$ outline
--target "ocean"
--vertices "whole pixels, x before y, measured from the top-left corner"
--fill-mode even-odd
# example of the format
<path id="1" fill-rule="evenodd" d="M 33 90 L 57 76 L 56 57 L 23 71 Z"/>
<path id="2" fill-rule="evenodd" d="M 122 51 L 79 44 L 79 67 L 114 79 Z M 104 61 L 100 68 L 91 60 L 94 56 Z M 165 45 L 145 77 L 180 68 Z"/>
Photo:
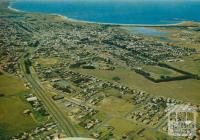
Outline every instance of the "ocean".
<path id="1" fill-rule="evenodd" d="M 178 23 L 184 21 L 196 21 L 196 22 L 200 21 L 200 0 L 18 0 L 20 1 L 11 2 L 10 7 L 20 10 L 28 12 L 34 12 L 55 14 L 59 14 L 67 17 L 72 19 L 90 22 L 104 23 L 121 24 L 148 24 L 152 25 L 165 24 L 173 24 Z"/>

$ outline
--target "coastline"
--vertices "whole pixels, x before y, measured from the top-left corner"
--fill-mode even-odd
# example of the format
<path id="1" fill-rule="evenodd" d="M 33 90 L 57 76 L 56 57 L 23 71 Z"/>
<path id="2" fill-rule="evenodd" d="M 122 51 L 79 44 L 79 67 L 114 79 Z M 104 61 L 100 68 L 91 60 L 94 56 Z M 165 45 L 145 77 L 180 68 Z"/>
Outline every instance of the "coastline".
<path id="1" fill-rule="evenodd" d="M 17 12 L 24 12 L 24 11 L 13 8 L 9 5 L 7 8 L 10 10 Z"/>
<path id="2" fill-rule="evenodd" d="M 183 26 L 186 27 L 186 25 L 180 25 L 183 24 L 190 22 L 194 22 L 192 21 L 182 21 L 178 23 L 170 24 L 127 24 L 111 23 L 95 22 L 81 20 L 70 18 L 66 16 L 60 14 L 54 13 L 47 13 L 44 14 L 52 15 L 58 16 L 65 20 L 67 20 L 73 22 L 83 23 L 88 24 L 106 25 L 114 26 L 118 26 L 133 27 L 179 27 Z M 8 2 L 8 6 L 7 8 L 16 12 L 31 13 L 33 13 L 33 12 L 30 12 L 25 11 L 13 8 L 10 4 L 12 2 Z M 38 13 L 43 14 L 42 12 L 34 12 L 34 13 Z M 195 25 L 192 26 L 196 27 Z M 194 23 L 196 23 L 195 21 Z"/>

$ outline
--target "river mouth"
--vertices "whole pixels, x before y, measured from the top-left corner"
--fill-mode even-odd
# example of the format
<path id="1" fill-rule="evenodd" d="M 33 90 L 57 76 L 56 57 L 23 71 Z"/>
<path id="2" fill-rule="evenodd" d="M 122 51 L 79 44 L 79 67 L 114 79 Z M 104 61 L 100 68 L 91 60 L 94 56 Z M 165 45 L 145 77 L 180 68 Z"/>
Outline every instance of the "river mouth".
<path id="1" fill-rule="evenodd" d="M 73 20 L 85 22 L 106 24 L 129 25 L 167 25 L 176 24 L 185 21 L 196 21 L 196 22 L 200 21 L 200 16 L 196 13 L 200 13 L 200 1 L 190 1 L 184 0 L 181 2 L 171 2 L 171 0 L 167 0 L 160 2 L 157 0 L 142 1 L 136 0 L 133 1 L 129 0 L 122 1 L 118 0 L 112 0 L 108 2 L 104 0 L 102 1 L 98 0 L 94 1 L 84 0 L 68 0 L 50 1 L 44 0 L 40 1 L 36 0 L 37 1 L 29 0 L 27 1 L 23 0 L 11 2 L 10 7 L 21 11 L 30 12 L 35 12 L 51 14 L 58 14 L 66 17 Z"/>

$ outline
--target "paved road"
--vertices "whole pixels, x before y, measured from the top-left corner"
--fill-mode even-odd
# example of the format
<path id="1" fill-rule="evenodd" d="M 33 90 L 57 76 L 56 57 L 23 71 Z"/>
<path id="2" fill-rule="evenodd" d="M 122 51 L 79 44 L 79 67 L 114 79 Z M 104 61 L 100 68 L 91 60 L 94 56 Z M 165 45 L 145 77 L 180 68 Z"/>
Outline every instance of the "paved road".
<path id="1" fill-rule="evenodd" d="M 33 74 L 32 69 L 31 72 L 32 73 L 28 74 L 26 73 L 25 68 L 23 61 L 21 63 L 21 68 L 27 81 L 31 84 L 32 88 L 35 92 L 37 97 L 41 100 L 47 109 L 48 111 L 58 123 L 65 134 L 69 137 L 77 137 L 79 136 L 73 125 L 71 123 L 66 117 L 62 111 L 60 109 L 54 102 L 51 97 L 49 97 L 45 90 Z"/>

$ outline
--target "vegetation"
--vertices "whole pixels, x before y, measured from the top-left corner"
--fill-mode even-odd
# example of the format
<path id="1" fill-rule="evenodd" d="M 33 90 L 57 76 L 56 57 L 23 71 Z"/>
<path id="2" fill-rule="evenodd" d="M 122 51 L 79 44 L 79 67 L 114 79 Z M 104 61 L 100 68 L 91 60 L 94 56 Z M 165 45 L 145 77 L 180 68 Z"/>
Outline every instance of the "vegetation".
<path id="1" fill-rule="evenodd" d="M 84 74 L 88 74 L 93 75 L 101 79 L 109 81 L 112 81 L 112 78 L 117 75 L 121 75 L 119 76 L 123 78 L 119 81 L 124 85 L 126 85 L 133 88 L 137 88 L 145 91 L 151 94 L 162 96 L 170 97 L 183 100 L 185 101 L 189 101 L 195 103 L 200 103 L 200 93 L 199 95 L 200 88 L 199 83 L 200 85 L 200 81 L 191 79 L 178 81 L 165 82 L 161 83 L 155 83 L 149 80 L 133 71 L 126 68 L 120 67 L 112 71 L 98 70 L 97 69 L 93 70 L 85 69 L 74 69 L 74 71 L 79 72 Z"/>
<path id="2" fill-rule="evenodd" d="M 108 114 L 108 115 L 117 116 L 123 116 L 124 114 L 125 113 L 130 111 L 134 108 L 134 104 L 133 106 L 132 104 L 127 102 L 122 99 L 116 97 L 110 96 L 111 97 L 104 98 L 103 102 L 100 105 L 99 103 L 99 107 L 98 107 L 100 111 L 102 111 Z"/>
<path id="3" fill-rule="evenodd" d="M 120 81 L 120 77 L 116 76 L 111 79 L 117 82 L 118 81 Z"/>
<path id="4" fill-rule="evenodd" d="M 30 60 L 29 59 L 25 59 L 24 61 L 26 73 L 29 74 L 30 74 L 30 67 L 32 64 Z"/>
<path id="5" fill-rule="evenodd" d="M 25 132 L 23 131 L 29 130 L 33 128 L 37 125 L 31 117 L 31 116 L 26 115 L 22 112 L 27 109 L 31 110 L 31 106 L 23 99 L 24 95 L 29 91 L 23 86 L 24 84 L 22 80 L 17 79 L 12 76 L 5 74 L 0 76 L 0 92 L 4 94 L 4 96 L 0 98 L 0 139 L 8 139 L 9 136 L 11 136 L 15 135 L 20 132 Z"/>
<path id="6" fill-rule="evenodd" d="M 44 58 L 42 57 L 37 59 L 38 64 L 44 65 L 45 66 L 49 66 L 59 63 L 59 59 L 55 57 L 56 58 Z"/>
<path id="7" fill-rule="evenodd" d="M 167 64 L 175 68 L 177 68 L 187 72 L 191 73 L 195 75 L 200 75 L 200 68 L 199 70 L 200 64 L 200 59 L 199 55 L 194 55 L 183 59 L 183 61 L 179 62 L 181 61 L 177 62 L 168 62 Z"/>

